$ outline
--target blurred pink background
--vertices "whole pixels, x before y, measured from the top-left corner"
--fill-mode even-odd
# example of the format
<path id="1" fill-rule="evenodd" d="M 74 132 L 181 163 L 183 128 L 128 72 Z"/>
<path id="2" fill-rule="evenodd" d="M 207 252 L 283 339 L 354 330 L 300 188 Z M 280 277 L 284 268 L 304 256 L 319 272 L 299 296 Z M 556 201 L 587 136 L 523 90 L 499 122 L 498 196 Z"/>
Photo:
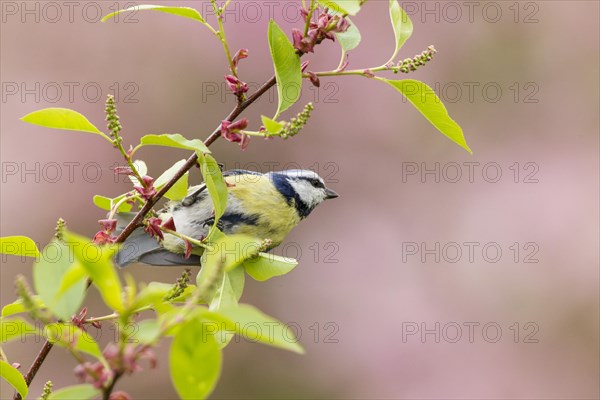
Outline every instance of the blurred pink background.
<path id="1" fill-rule="evenodd" d="M 300 266 L 288 275 L 262 284 L 248 279 L 243 300 L 300 329 L 307 355 L 300 356 L 253 343 L 234 343 L 226 349 L 222 376 L 213 398 L 595 399 L 599 397 L 599 225 L 598 200 L 599 52 L 599 2 L 575 1 L 499 2 L 403 2 L 414 23 L 414 33 L 400 53 L 402 58 L 414 56 L 433 43 L 439 52 L 431 63 L 406 77 L 422 80 L 434 87 L 465 132 L 473 157 L 441 135 L 393 89 L 361 77 L 323 78 L 320 91 L 306 85 L 301 102 L 286 117 L 311 100 L 317 108 L 304 132 L 290 140 L 252 141 L 247 151 L 221 140 L 211 150 L 228 168 L 277 169 L 298 166 L 316 169 L 342 197 L 322 205 L 288 237 L 287 245 L 278 250 L 292 256 L 300 249 Z M 3 2 L 1 33 L 1 218 L 1 236 L 28 235 L 43 245 L 51 238 L 57 217 L 63 217 L 73 231 L 92 236 L 103 213 L 91 203 L 94 193 L 112 197 L 128 189 L 124 182 L 116 183 L 109 168 L 121 161 L 117 153 L 95 135 L 47 130 L 18 121 L 26 113 L 45 107 L 68 107 L 83 113 L 96 125 L 104 127 L 104 99 L 108 93 L 116 94 L 125 140 L 135 145 L 144 133 L 180 133 L 189 138 L 205 138 L 231 109 L 235 99 L 223 90 L 226 63 L 219 44 L 200 23 L 160 13 L 140 12 L 123 20 L 98 23 L 98 16 L 115 10 L 114 2 Z M 250 58 L 242 62 L 240 72 L 245 81 L 259 83 L 273 75 L 266 39 L 267 21 L 273 16 L 286 32 L 299 25 L 296 8 L 281 2 L 234 1 L 225 25 L 232 49 L 249 48 Z M 386 1 L 370 0 L 354 21 L 362 32 L 363 42 L 350 56 L 350 68 L 365 68 L 385 63 L 394 48 Z M 158 349 L 160 367 L 122 380 L 117 387 L 140 399 L 175 398 L 168 374 L 168 341 Z M 61 351 L 53 351 L 31 387 L 35 398 L 48 378 L 58 387 L 74 383 L 74 361 Z M 31 263 L 9 258 L 0 267 L 2 305 L 15 300 L 13 281 L 18 272 L 31 277 Z M 154 148 L 139 152 L 155 177 L 188 153 Z M 310 58 L 313 71 L 336 68 L 340 52 L 337 43 L 326 42 Z M 133 266 L 127 270 L 140 281 L 174 281 L 182 270 Z M 6 347 L 10 360 L 27 368 L 42 344 L 31 341 Z M 271 95 L 245 114 L 258 129 L 260 114 L 274 115 L 277 100 Z M 94 289 L 87 299 L 92 316 L 105 311 Z M 192 6 L 206 11 L 208 2 L 155 2 L 160 4 Z M 12 397 L 12 390 L 2 382 L 2 399 Z M 106 326 L 100 341 L 105 344 L 112 331 Z M 192 182 L 200 182 L 198 170 L 192 172 Z M 421 173 L 437 168 L 440 176 Z M 457 165 L 463 174 L 455 180 Z"/>

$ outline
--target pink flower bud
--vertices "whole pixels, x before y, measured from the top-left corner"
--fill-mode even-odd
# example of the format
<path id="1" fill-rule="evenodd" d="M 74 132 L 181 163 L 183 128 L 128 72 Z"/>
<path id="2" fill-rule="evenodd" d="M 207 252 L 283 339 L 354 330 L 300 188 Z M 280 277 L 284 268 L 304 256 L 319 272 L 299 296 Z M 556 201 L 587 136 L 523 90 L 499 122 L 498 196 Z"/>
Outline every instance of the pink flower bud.
<path id="1" fill-rule="evenodd" d="M 232 92 L 237 95 L 240 95 L 247 92 L 248 91 L 248 87 L 247 83 L 241 81 L 236 77 L 232 75 L 227 75 L 226 77 L 225 75 L 226 82 Z"/>
<path id="2" fill-rule="evenodd" d="M 174 222 L 173 217 L 171 217 L 162 225 L 164 229 L 165 228 L 168 229 L 172 231 L 176 231 L 176 228 Z"/>
<path id="3" fill-rule="evenodd" d="M 117 220 L 115 219 L 103 219 L 98 221 L 100 225 L 104 228 L 107 233 L 113 232 L 116 229 L 117 225 Z"/>
<path id="4" fill-rule="evenodd" d="M 144 230 L 152 237 L 157 237 L 161 240 L 164 240 L 163 232 L 160 228 L 162 221 L 160 218 L 154 217 L 150 217 L 147 221 L 147 225 Z"/>
<path id="5" fill-rule="evenodd" d="M 239 50 L 238 51 L 234 56 L 232 60 L 235 67 L 237 67 L 240 60 L 247 58 L 248 58 L 249 52 L 248 54 L 248 49 L 243 48 Z"/>
<path id="6" fill-rule="evenodd" d="M 320 87 L 320 82 L 319 78 L 314 72 L 310 71 L 308 71 L 307 74 L 309 77 L 309 79 L 314 86 L 316 87 Z"/>

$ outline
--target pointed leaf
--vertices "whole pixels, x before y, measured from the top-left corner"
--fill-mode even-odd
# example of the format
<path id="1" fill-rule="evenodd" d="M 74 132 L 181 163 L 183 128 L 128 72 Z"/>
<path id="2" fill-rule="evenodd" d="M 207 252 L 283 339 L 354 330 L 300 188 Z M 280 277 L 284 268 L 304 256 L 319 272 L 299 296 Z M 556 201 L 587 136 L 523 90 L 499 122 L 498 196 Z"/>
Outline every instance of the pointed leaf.
<path id="1" fill-rule="evenodd" d="M 49 395 L 48 400 L 89 400 L 94 398 L 100 396 L 101 393 L 99 389 L 94 388 L 93 384 L 82 384 L 70 386 L 54 391 Z"/>
<path id="2" fill-rule="evenodd" d="M 274 66 L 277 81 L 278 101 L 278 106 L 275 119 L 284 111 L 293 105 L 299 98 L 301 94 L 302 82 L 302 76 L 300 58 L 286 35 L 272 18 L 269 24 L 268 35 L 269 46 Z"/>
<path id="3" fill-rule="evenodd" d="M 0 237 L 0 253 L 10 255 L 32 257 L 39 257 L 40 253 L 35 242 L 31 239 L 27 237 L 23 236 L 9 236 L 7 237 Z"/>
<path id="4" fill-rule="evenodd" d="M 64 237 L 64 241 L 69 245 L 69 249 L 72 253 L 77 261 L 83 266 L 93 283 L 98 289 L 105 303 L 114 310 L 119 311 L 123 311 L 122 286 L 115 267 L 112 261 L 113 256 L 118 251 L 118 246 L 99 246 L 93 243 L 88 239 L 65 230 Z"/>
<path id="5" fill-rule="evenodd" d="M 78 327 L 73 325 L 60 322 L 56 323 L 47 324 L 44 328 L 42 332 L 45 338 L 52 343 L 66 348 L 70 348 L 76 351 L 88 354 L 96 358 L 106 365 L 106 363 L 98 344 L 92 336 Z"/>
<path id="6" fill-rule="evenodd" d="M 389 8 L 390 16 L 395 36 L 395 50 L 391 58 L 392 62 L 397 55 L 399 51 L 406 41 L 412 34 L 413 30 L 413 25 L 411 20 L 401 7 L 397 0 L 389 0 L 390 2 Z"/>
<path id="7" fill-rule="evenodd" d="M 331 10 L 343 14 L 355 15 L 360 11 L 361 5 L 360 0 L 317 0 L 317 3 L 321 4 L 323 7 L 327 7 Z"/>
<path id="8" fill-rule="evenodd" d="M 182 399 L 203 399 L 209 396 L 213 390 L 220 374 L 222 359 L 222 355 L 213 335 L 205 331 L 205 325 L 200 319 L 193 319 L 186 323 L 177 333 L 171 345 L 169 359 L 171 379 L 177 392 Z"/>
<path id="9" fill-rule="evenodd" d="M 225 317 L 234 322 L 236 333 L 246 337 L 253 341 L 259 341 L 265 344 L 302 354 L 304 350 L 292 332 L 281 322 L 263 313 L 255 307 L 244 304 L 238 306 L 220 309 L 217 314 Z"/>
<path id="10" fill-rule="evenodd" d="M 28 322 L 25 319 L 17 317 L 17 318 L 6 319 L 4 318 L 0 319 L 0 343 L 5 343 L 15 339 L 21 339 L 23 342 L 27 335 L 37 334 L 38 330 Z"/>
<path id="11" fill-rule="evenodd" d="M 98 195 L 93 196 L 93 203 L 102 210 L 111 211 L 113 206 L 117 203 L 124 198 L 125 195 L 120 196 L 113 199 Z M 118 212 L 128 212 L 132 210 L 132 205 L 124 201 L 119 207 Z"/>
<path id="12" fill-rule="evenodd" d="M 97 128 L 83 115 L 73 110 L 62 108 L 46 108 L 28 114 L 21 118 L 22 121 L 37 125 L 43 126 L 49 128 L 78 131 L 93 133 L 106 136 Z"/>
<path id="13" fill-rule="evenodd" d="M 220 167 L 214 158 L 209 155 L 207 155 L 200 160 L 200 168 L 207 188 L 214 206 L 215 214 L 215 224 L 224 213 L 227 205 L 228 194 L 228 190 L 221 171 Z"/>
<path id="14" fill-rule="evenodd" d="M 13 366 L 2 360 L 0 360 L 0 376 L 14 388 L 20 394 L 23 399 L 26 399 L 28 392 L 28 387 L 22 374 L 15 368 Z"/>
<path id="15" fill-rule="evenodd" d="M 114 12 L 103 17 L 100 21 L 104 22 L 116 15 L 125 12 L 135 12 L 145 10 L 152 10 L 175 15 L 199 21 L 199 22 L 204 23 L 206 22 L 200 13 L 195 9 L 187 7 L 173 7 L 157 5 L 138 5 L 131 7 Z"/>
<path id="16" fill-rule="evenodd" d="M 187 196 L 188 186 L 188 180 L 189 172 L 187 172 L 166 192 L 165 197 L 171 200 L 177 201 L 181 200 Z M 157 190 L 160 190 L 169 180 L 173 178 L 177 171 L 186 163 L 185 159 L 179 161 L 163 173 L 160 177 L 156 179 L 154 185 Z"/>
<path id="17" fill-rule="evenodd" d="M 58 296 L 61 286 L 63 277 L 71 268 L 74 262 L 72 258 L 72 254 L 67 246 L 61 242 L 54 240 L 43 250 L 43 256 L 34 264 L 33 271 L 33 281 L 35 289 L 41 299 L 53 313 L 59 318 L 65 320 L 69 320 L 73 314 L 79 311 L 85 295 L 86 280 L 83 276 L 78 281 L 73 283 L 62 295 Z"/>
<path id="18" fill-rule="evenodd" d="M 340 33 L 336 33 L 336 37 L 338 38 L 341 48 L 346 52 L 355 49 L 360 43 L 362 38 L 359 30 L 355 24 L 348 18 L 345 18 L 350 22 L 350 26 L 346 32 Z"/>
<path id="19" fill-rule="evenodd" d="M 380 79 L 393 87 L 407 98 L 425 117 L 429 121 L 442 133 L 470 153 L 472 153 L 466 142 L 461 127 L 451 118 L 442 102 L 435 93 L 434 90 L 422 82 L 412 79 L 393 81 L 395 80 Z"/>
<path id="20" fill-rule="evenodd" d="M 6 305 L 2 308 L 1 317 L 4 318 L 17 314 L 26 312 L 28 311 L 24 305 L 22 299 L 19 298 L 12 303 Z M 41 309 L 46 307 L 43 302 L 39 296 L 33 296 L 33 300 L 35 304 L 36 308 Z"/>
<path id="21" fill-rule="evenodd" d="M 179 134 L 161 134 L 163 135 L 150 134 L 142 137 L 140 143 L 144 146 L 163 146 L 190 150 L 205 154 L 210 153 L 209 149 L 206 146 L 200 139 L 195 139 L 189 140 Z"/>
<path id="22" fill-rule="evenodd" d="M 299 264 L 296 260 L 267 253 L 261 253 L 256 257 L 245 261 L 244 264 L 245 271 L 254 279 L 258 281 L 265 281 L 275 277 L 285 275 L 295 268 Z"/>
<path id="23" fill-rule="evenodd" d="M 148 168 L 145 162 L 141 160 L 136 160 L 132 162 L 135 168 L 135 169 L 141 177 L 143 177 L 148 174 Z M 127 176 L 133 184 L 138 186 L 142 186 L 142 185 L 136 177 L 132 175 Z"/>
<path id="24" fill-rule="evenodd" d="M 274 134 L 276 134 L 280 132 L 284 127 L 285 126 L 281 123 L 265 116 L 263 115 L 261 118 L 263 125 L 267 131 L 268 132 Z"/>

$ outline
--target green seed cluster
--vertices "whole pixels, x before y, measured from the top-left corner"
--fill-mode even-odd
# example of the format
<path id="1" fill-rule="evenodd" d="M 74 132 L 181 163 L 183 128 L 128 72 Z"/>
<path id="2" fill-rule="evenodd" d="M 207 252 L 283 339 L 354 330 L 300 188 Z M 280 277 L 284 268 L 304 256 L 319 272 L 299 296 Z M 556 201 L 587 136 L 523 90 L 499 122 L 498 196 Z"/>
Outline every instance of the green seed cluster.
<path id="1" fill-rule="evenodd" d="M 59 218 L 56 225 L 55 230 L 55 238 L 58 240 L 62 240 L 63 234 L 66 224 L 64 220 L 65 219 Z"/>
<path id="2" fill-rule="evenodd" d="M 177 298 L 182 295 L 186 288 L 187 288 L 190 281 L 190 277 L 191 271 L 186 269 L 178 279 L 171 289 L 169 293 L 165 298 L 165 301 L 169 301 Z"/>
<path id="3" fill-rule="evenodd" d="M 111 136 L 116 139 L 119 137 L 119 132 L 121 131 L 122 127 L 119 121 L 119 116 L 117 115 L 117 111 L 115 103 L 114 96 L 112 95 L 108 95 L 107 98 L 105 111 L 106 115 L 106 119 L 108 122 L 107 126 L 110 132 Z"/>
<path id="4" fill-rule="evenodd" d="M 394 68 L 394 72 L 397 73 L 397 72 L 408 73 L 412 71 L 416 71 L 420 66 L 424 66 L 428 61 L 431 61 L 435 53 L 437 52 L 432 44 L 424 51 L 419 55 L 412 58 L 408 58 L 401 61 Z"/>
<path id="5" fill-rule="evenodd" d="M 53 386 L 52 381 L 47 381 L 44 386 L 43 391 L 39 399 L 42 400 L 48 400 L 49 397 L 52 391 Z"/>
<path id="6" fill-rule="evenodd" d="M 33 319 L 37 319 L 38 317 L 37 307 L 33 299 L 33 295 L 30 289 L 24 276 L 22 275 L 18 275 L 15 282 L 17 296 L 21 299 L 23 305 Z"/>
<path id="7" fill-rule="evenodd" d="M 279 134 L 282 138 L 286 139 L 290 137 L 294 136 L 299 133 L 302 128 L 306 125 L 309 119 L 314 108 L 313 103 L 308 103 L 304 108 L 302 112 L 297 115 L 297 117 L 293 118 L 285 124 L 283 128 Z"/>

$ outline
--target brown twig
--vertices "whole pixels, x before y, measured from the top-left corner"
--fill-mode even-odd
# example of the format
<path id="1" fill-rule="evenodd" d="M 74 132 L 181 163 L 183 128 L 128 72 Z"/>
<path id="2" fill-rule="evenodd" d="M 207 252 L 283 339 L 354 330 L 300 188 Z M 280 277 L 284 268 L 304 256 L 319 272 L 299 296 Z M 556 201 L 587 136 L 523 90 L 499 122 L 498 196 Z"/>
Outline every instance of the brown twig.
<path id="1" fill-rule="evenodd" d="M 44 362 L 46 358 L 53 346 L 52 342 L 46 341 L 32 364 L 24 378 L 27 386 L 29 386 L 40 368 Z M 21 400 L 21 397 L 19 393 L 15 393 L 14 400 Z"/>
<path id="2" fill-rule="evenodd" d="M 145 203 L 143 207 L 117 238 L 117 243 L 121 243 L 125 241 L 141 223 L 145 216 L 152 208 L 179 179 L 188 171 L 195 166 L 198 160 L 198 156 L 194 153 L 180 169 L 161 189 L 158 193 Z M 254 93 L 243 102 L 238 104 L 229 114 L 225 119 L 231 122 L 236 118 L 249 106 L 257 100 L 277 82 L 275 76 L 267 81 Z M 53 346 L 52 342 L 46 341 L 25 376 L 25 381 L 29 387 L 34 378 Z M 203 143 L 208 147 L 220 137 L 220 124 Z M 17 392 L 13 400 L 21 400 L 21 396 Z M 116 383 L 117 375 L 113 380 L 112 387 Z M 112 390 L 111 386 L 111 390 L 104 392 L 109 394 Z M 88 281 L 88 288 L 90 283 Z"/>

